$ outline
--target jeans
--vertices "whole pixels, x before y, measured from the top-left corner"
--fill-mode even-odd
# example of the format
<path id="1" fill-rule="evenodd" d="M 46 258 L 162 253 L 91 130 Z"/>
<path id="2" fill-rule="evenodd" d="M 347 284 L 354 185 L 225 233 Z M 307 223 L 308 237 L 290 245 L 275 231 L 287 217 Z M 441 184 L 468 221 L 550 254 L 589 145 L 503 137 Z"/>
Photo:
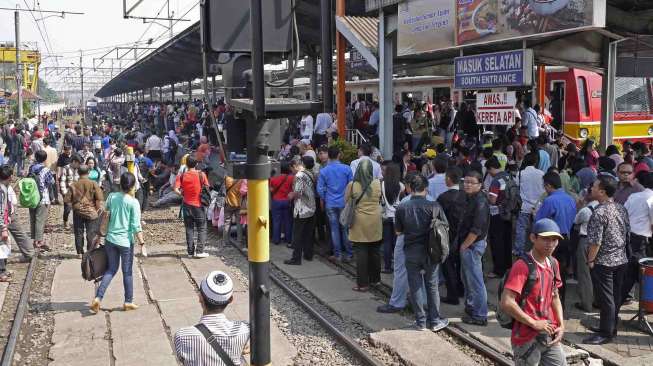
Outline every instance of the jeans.
<path id="1" fill-rule="evenodd" d="M 29 208 L 30 222 L 30 236 L 33 240 L 38 241 L 42 241 L 43 239 L 44 232 L 46 220 L 48 216 L 48 205 L 40 205 L 35 208 Z"/>
<path id="2" fill-rule="evenodd" d="M 390 219 L 384 219 L 383 224 L 383 256 L 384 270 L 388 271 L 392 270 L 392 266 L 394 249 L 396 240 L 396 236 L 394 228 L 394 221 L 391 217 Z"/>
<path id="3" fill-rule="evenodd" d="M 442 320 L 439 313 L 440 302 L 438 286 L 439 264 L 434 264 L 426 254 L 426 248 L 422 245 L 413 245 L 405 250 L 406 259 L 405 264 L 407 272 L 410 294 L 411 304 L 415 313 L 417 326 L 434 326 Z M 419 294 L 423 285 L 425 287 L 425 291 L 427 303 L 427 312 L 425 313 Z M 424 276 L 420 273 L 424 270 Z"/>
<path id="4" fill-rule="evenodd" d="M 488 311 L 487 298 L 487 293 L 483 277 L 482 262 L 482 257 L 486 247 L 486 240 L 479 240 L 473 244 L 467 249 L 461 252 L 461 275 L 464 286 L 465 307 L 469 312 L 473 318 L 481 320 L 486 320 Z"/>
<path id="5" fill-rule="evenodd" d="M 188 255 L 193 255 L 196 253 L 203 253 L 207 235 L 207 223 L 206 212 L 203 207 L 197 207 L 184 204 L 182 204 L 186 237 L 187 249 Z M 198 237 L 197 245 L 195 245 L 195 229 L 197 229 Z"/>
<path id="6" fill-rule="evenodd" d="M 406 266 L 406 262 L 404 248 L 404 236 L 402 235 L 397 236 L 394 252 L 393 284 L 391 297 L 388 304 L 394 307 L 402 309 L 406 306 L 407 299 L 409 295 L 409 287 Z M 418 302 L 424 304 L 425 300 L 425 291 L 423 283 L 417 293 Z"/>
<path id="7" fill-rule="evenodd" d="M 313 257 L 314 235 L 314 228 L 315 216 L 305 218 L 295 218 L 293 224 L 292 246 L 293 248 L 292 259 L 301 263 L 302 256 L 306 259 L 311 260 Z"/>
<path id="8" fill-rule="evenodd" d="M 73 212 L 73 227 L 75 243 L 76 250 L 77 254 L 84 254 L 84 239 L 86 236 L 86 250 L 90 250 L 91 245 L 97 230 L 97 226 L 99 219 L 90 220 L 82 217 L 77 214 L 78 213 Z"/>
<path id="9" fill-rule="evenodd" d="M 567 364 L 564 352 L 560 343 L 558 343 L 552 346 L 544 346 L 541 342 L 534 338 L 534 339 L 522 345 L 512 345 L 514 360 L 516 366 L 535 366 L 539 365 L 546 366 L 566 366 Z"/>
<path id="10" fill-rule="evenodd" d="M 272 242 L 275 244 L 279 244 L 281 240 L 281 232 L 283 231 L 285 240 L 288 244 L 292 242 L 292 225 L 293 219 L 289 200 L 273 200 L 271 201 L 272 221 Z"/>
<path id="11" fill-rule="evenodd" d="M 621 296 L 622 292 L 623 279 L 627 264 L 612 267 L 596 264 L 591 271 L 594 284 L 595 294 L 600 310 L 600 335 L 607 337 L 611 337 L 616 334 L 619 309 L 622 302 Z"/>
<path id="12" fill-rule="evenodd" d="M 123 276 L 124 295 L 125 303 L 133 303 L 133 280 L 132 269 L 134 249 L 134 245 L 133 244 L 128 247 L 120 246 L 107 241 L 105 245 L 105 249 L 107 256 L 107 269 L 103 276 L 95 296 L 101 300 L 117 271 L 120 264 Z"/>
<path id="13" fill-rule="evenodd" d="M 369 242 L 365 243 L 353 243 L 353 248 L 356 254 L 357 286 L 360 287 L 367 287 L 371 284 L 380 282 L 380 246 L 381 246 L 380 242 Z"/>
<path id="14" fill-rule="evenodd" d="M 529 213 L 520 212 L 517 218 L 516 227 L 515 238 L 513 248 L 513 253 L 518 257 L 524 256 L 526 253 L 526 245 L 528 238 L 528 233 L 530 232 L 531 218 L 531 214 Z"/>
<path id="15" fill-rule="evenodd" d="M 336 258 L 340 258 L 343 251 L 347 258 L 351 258 L 353 254 L 351 244 L 348 239 L 348 230 L 344 226 L 340 225 L 339 218 L 341 212 L 343 208 L 335 207 L 325 208 L 328 218 L 330 227 L 332 244 L 333 250 L 333 254 Z"/>

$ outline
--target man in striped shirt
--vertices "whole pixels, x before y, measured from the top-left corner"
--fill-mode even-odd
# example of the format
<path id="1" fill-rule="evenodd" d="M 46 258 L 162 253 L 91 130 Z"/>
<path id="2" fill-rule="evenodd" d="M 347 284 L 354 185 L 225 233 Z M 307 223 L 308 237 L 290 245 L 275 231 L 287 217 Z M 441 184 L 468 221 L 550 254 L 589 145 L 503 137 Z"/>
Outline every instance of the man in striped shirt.
<path id="1" fill-rule="evenodd" d="M 227 274 L 221 271 L 212 271 L 200 284 L 200 300 L 203 310 L 203 314 L 198 325 L 179 329 L 175 334 L 174 341 L 177 356 L 184 366 L 215 366 L 246 365 L 247 363 L 243 355 L 250 336 L 250 328 L 248 323 L 243 321 L 229 321 L 223 313 L 225 309 L 233 300 L 233 282 Z M 202 333 L 202 327 L 210 333 L 210 337 L 230 360 L 226 361 L 216 349 L 216 344 L 212 345 Z"/>

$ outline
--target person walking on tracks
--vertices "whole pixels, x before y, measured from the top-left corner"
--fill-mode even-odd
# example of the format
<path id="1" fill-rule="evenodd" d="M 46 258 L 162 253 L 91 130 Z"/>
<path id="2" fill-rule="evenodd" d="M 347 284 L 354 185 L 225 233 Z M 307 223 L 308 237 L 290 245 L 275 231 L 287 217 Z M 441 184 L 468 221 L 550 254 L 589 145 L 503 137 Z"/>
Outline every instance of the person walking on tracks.
<path id="1" fill-rule="evenodd" d="M 530 253 L 519 259 L 514 263 L 507 276 L 501 296 L 500 308 L 513 318 L 511 341 L 516 366 L 524 365 L 559 366 L 566 365 L 566 358 L 560 343 L 564 333 L 564 322 L 562 305 L 558 289 L 562 286 L 559 263 L 552 255 L 558 243 L 563 237 L 558 226 L 553 220 L 545 218 L 539 220 L 534 224 L 530 237 L 533 247 Z"/>
<path id="2" fill-rule="evenodd" d="M 206 365 L 231 366 L 248 364 L 243 355 L 248 353 L 247 343 L 250 337 L 250 327 L 248 323 L 243 321 L 231 321 L 223 314 L 226 307 L 233 302 L 233 281 L 224 271 L 211 271 L 200 284 L 199 298 L 204 313 L 196 326 L 182 328 L 177 331 L 174 336 L 175 351 L 178 359 L 184 366 Z"/>
<path id="3" fill-rule="evenodd" d="M 45 222 L 48 216 L 48 210 L 51 202 L 49 194 L 50 188 L 55 182 L 54 177 L 49 168 L 43 165 L 47 158 L 47 153 L 42 150 L 35 153 L 35 163 L 29 169 L 29 175 L 34 177 L 38 188 L 39 198 L 38 204 L 34 208 L 29 208 L 30 220 L 30 235 L 34 242 L 34 246 L 43 250 L 49 250 L 49 247 L 45 244 L 44 239 Z"/>
<path id="4" fill-rule="evenodd" d="M 79 180 L 70 186 L 67 200 L 71 205 L 73 212 L 73 228 L 75 240 L 75 245 L 78 256 L 84 255 L 84 237 L 86 237 L 86 249 L 89 250 L 97 231 L 98 212 L 102 209 L 103 193 L 99 185 L 95 182 L 89 179 L 89 169 L 86 165 L 82 165 L 78 168 Z"/>
<path id="5" fill-rule="evenodd" d="M 134 241 L 136 240 L 140 245 L 144 245 L 144 239 L 142 233 L 140 207 L 138 201 L 129 194 L 134 188 L 137 178 L 132 174 L 126 171 L 120 178 L 120 184 L 121 192 L 114 192 L 109 195 L 105 204 L 105 213 L 102 218 L 101 227 L 107 225 L 106 233 L 99 232 L 94 240 L 100 240 L 100 236 L 106 235 L 105 242 L 105 248 L 107 256 L 107 269 L 96 292 L 96 296 L 89 307 L 93 313 L 99 313 L 100 305 L 106 291 L 117 271 L 120 264 L 122 268 L 125 301 L 123 307 L 125 311 L 138 309 L 138 305 L 133 303 L 133 281 L 132 268 L 134 252 Z"/>
<path id="6" fill-rule="evenodd" d="M 179 195 L 183 197 L 182 209 L 184 220 L 186 235 L 187 251 L 189 257 L 200 258 L 205 258 L 210 255 L 204 252 L 204 248 L 206 244 L 207 228 L 206 209 L 202 206 L 201 197 L 202 187 L 209 187 L 208 178 L 204 172 L 196 170 L 198 162 L 193 156 L 187 158 L 186 164 L 189 169 L 185 172 L 178 175 L 175 182 L 174 191 Z M 195 245 L 195 229 L 197 229 L 198 238 L 197 245 Z"/>

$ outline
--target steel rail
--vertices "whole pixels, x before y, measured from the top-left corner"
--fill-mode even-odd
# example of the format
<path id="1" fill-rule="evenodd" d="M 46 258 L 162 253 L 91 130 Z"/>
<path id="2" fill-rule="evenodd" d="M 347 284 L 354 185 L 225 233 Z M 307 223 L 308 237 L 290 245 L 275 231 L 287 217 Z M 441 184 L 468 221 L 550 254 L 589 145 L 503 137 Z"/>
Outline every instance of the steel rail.
<path id="1" fill-rule="evenodd" d="M 362 361 L 365 365 L 374 366 L 383 366 L 384 364 L 378 360 L 366 350 L 362 347 L 353 339 L 338 329 L 327 319 L 318 312 L 312 305 L 307 302 L 298 294 L 281 280 L 270 272 L 270 277 L 273 282 L 282 289 L 298 304 L 311 315 L 321 324 L 326 328 L 329 333 L 346 346 L 346 348 Z M 233 241 L 230 235 L 228 235 L 227 241 L 239 251 L 243 256 L 247 257 L 247 253 L 240 247 L 238 242 Z M 272 262 L 271 265 L 278 269 Z"/>
<path id="2" fill-rule="evenodd" d="M 4 350 L 0 364 L 2 366 L 10 366 L 12 363 L 22 324 L 26 312 L 33 275 L 35 266 L 36 268 L 37 257 L 35 253 L 30 262 L 23 286 L 21 294 L 11 328 L 7 344 Z"/>

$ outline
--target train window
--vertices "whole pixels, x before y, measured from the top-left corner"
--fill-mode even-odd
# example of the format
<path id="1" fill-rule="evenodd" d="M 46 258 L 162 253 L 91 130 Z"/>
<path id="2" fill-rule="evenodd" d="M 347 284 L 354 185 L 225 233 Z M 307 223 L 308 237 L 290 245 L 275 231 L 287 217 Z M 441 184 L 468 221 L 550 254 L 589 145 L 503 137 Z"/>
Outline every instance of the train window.
<path id="1" fill-rule="evenodd" d="M 615 80 L 615 112 L 649 112 L 650 108 L 650 103 L 647 79 L 642 77 L 617 77 Z"/>
<path id="2" fill-rule="evenodd" d="M 579 105 L 580 111 L 582 115 L 589 116 L 589 102 L 587 92 L 587 85 L 585 77 L 578 77 L 577 80 L 578 93 L 579 101 Z"/>

